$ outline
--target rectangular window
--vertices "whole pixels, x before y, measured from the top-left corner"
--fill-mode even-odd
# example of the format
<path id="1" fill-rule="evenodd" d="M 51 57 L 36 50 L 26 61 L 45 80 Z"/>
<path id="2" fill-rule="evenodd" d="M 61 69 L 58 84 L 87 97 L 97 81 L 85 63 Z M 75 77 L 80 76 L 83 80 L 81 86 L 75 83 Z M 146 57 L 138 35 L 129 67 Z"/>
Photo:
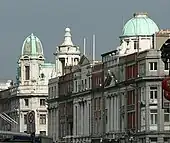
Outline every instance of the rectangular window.
<path id="1" fill-rule="evenodd" d="M 29 100 L 28 99 L 24 99 L 25 104 L 24 102 L 25 106 L 29 106 Z"/>
<path id="2" fill-rule="evenodd" d="M 150 124 L 152 125 L 156 125 L 157 123 L 157 110 L 150 110 Z"/>
<path id="3" fill-rule="evenodd" d="M 27 124 L 27 114 L 25 114 L 24 117 L 24 124 Z"/>
<path id="4" fill-rule="evenodd" d="M 127 104 L 130 105 L 135 104 L 135 90 L 130 90 L 132 91 L 128 91 L 127 94 Z"/>
<path id="5" fill-rule="evenodd" d="M 46 114 L 40 114 L 39 123 L 42 124 L 46 124 Z"/>
<path id="6" fill-rule="evenodd" d="M 29 80 L 30 78 L 30 67 L 29 66 L 25 66 L 25 80 Z"/>
<path id="7" fill-rule="evenodd" d="M 84 81 L 82 79 L 82 91 L 84 88 Z"/>
<path id="8" fill-rule="evenodd" d="M 169 124 L 170 120 L 170 113 L 167 112 L 167 110 L 164 110 L 164 122 L 168 122 Z"/>
<path id="9" fill-rule="evenodd" d="M 150 99 L 157 99 L 157 87 L 150 87 Z"/>
<path id="10" fill-rule="evenodd" d="M 135 112 L 129 112 L 128 115 L 128 129 L 131 129 L 136 127 L 135 123 L 136 124 L 135 118 L 136 120 L 135 116 Z"/>
<path id="11" fill-rule="evenodd" d="M 149 65 L 150 66 L 149 69 L 152 70 L 157 70 L 157 62 L 150 62 Z"/>
<path id="12" fill-rule="evenodd" d="M 45 99 L 40 99 L 40 106 L 45 106 Z"/>
<path id="13" fill-rule="evenodd" d="M 134 49 L 139 49 L 139 41 L 134 41 Z"/>
<path id="14" fill-rule="evenodd" d="M 164 70 L 169 70 L 169 63 L 168 62 L 164 64 Z"/>
<path id="15" fill-rule="evenodd" d="M 75 81 L 75 90 L 77 93 L 78 89 L 78 83 L 79 82 Z"/>
<path id="16" fill-rule="evenodd" d="M 89 88 L 91 88 L 91 77 L 89 77 Z"/>
<path id="17" fill-rule="evenodd" d="M 85 90 L 87 87 L 87 79 L 85 79 Z"/>

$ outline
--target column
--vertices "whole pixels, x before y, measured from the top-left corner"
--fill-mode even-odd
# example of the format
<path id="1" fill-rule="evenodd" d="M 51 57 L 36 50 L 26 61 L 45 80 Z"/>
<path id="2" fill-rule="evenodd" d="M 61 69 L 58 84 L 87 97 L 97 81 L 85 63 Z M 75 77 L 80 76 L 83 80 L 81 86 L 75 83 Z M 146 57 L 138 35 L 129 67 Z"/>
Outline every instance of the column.
<path id="1" fill-rule="evenodd" d="M 77 119 L 78 123 L 78 134 L 81 135 L 81 107 L 79 103 L 78 108 L 78 121 Z"/>
<path id="2" fill-rule="evenodd" d="M 114 104 L 115 96 L 113 96 L 112 105 L 112 112 L 113 114 L 112 113 L 113 117 L 112 123 L 113 121 L 112 126 L 112 130 L 115 131 L 115 125 L 114 127 L 115 122 L 114 124 L 115 120 L 115 109 Z"/>
<path id="3" fill-rule="evenodd" d="M 109 130 L 109 109 L 108 102 L 109 104 L 108 100 L 109 100 L 107 97 L 105 103 L 106 103 L 107 115 L 104 116 L 107 116 L 107 121 L 106 128 L 106 132 L 110 131 Z"/>
<path id="4" fill-rule="evenodd" d="M 86 108 L 87 112 L 86 110 L 87 120 L 87 129 L 86 127 L 87 131 L 87 135 L 89 135 L 89 129 L 90 125 L 89 120 L 89 110 L 90 106 L 89 108 L 89 102 L 87 102 Z"/>
<path id="5" fill-rule="evenodd" d="M 116 131 L 120 130 L 118 128 L 118 122 L 119 124 L 118 117 L 118 110 L 119 112 L 118 108 L 119 110 L 118 105 L 118 101 L 117 96 L 115 96 L 116 106 L 116 110 L 117 108 L 116 113 Z"/>
<path id="6" fill-rule="evenodd" d="M 83 135 L 83 123 L 84 125 L 83 118 L 84 118 L 83 115 L 83 105 L 81 103 L 81 135 Z"/>
<path id="7" fill-rule="evenodd" d="M 110 126 L 110 131 L 113 131 L 113 121 L 114 123 L 113 116 L 114 110 L 113 105 L 114 99 L 113 101 L 114 97 L 112 95 L 110 103 L 110 107 L 111 113 L 110 112 L 111 117 Z"/>
<path id="8" fill-rule="evenodd" d="M 73 102 L 73 116 L 74 114 L 73 119 L 73 136 L 77 135 L 76 134 L 76 117 L 77 119 L 76 112 L 76 106 Z"/>
<path id="9" fill-rule="evenodd" d="M 55 120 L 56 118 L 56 140 L 58 140 L 58 135 L 59 127 L 58 129 L 59 124 L 58 119 L 59 119 L 58 112 L 58 106 L 56 109 Z"/>
<path id="10" fill-rule="evenodd" d="M 87 135 L 87 127 L 88 123 L 87 110 L 87 102 L 85 102 L 84 106 L 85 104 L 84 109 L 84 119 L 85 117 L 84 124 L 84 135 Z"/>
<path id="11" fill-rule="evenodd" d="M 48 117 L 48 135 L 51 136 L 51 110 L 49 108 Z"/>
<path id="12" fill-rule="evenodd" d="M 114 100 L 114 119 L 115 117 L 114 122 L 114 129 L 116 132 L 117 128 L 117 124 L 116 126 L 117 122 L 117 116 L 116 118 L 117 114 L 116 101 L 116 97 Z"/>

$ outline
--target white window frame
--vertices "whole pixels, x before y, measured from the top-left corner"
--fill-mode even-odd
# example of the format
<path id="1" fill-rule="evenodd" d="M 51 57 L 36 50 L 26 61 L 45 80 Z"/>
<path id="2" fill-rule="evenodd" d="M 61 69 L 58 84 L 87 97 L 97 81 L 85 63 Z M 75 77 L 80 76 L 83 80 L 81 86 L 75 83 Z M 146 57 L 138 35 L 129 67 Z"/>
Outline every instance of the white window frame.
<path id="1" fill-rule="evenodd" d="M 157 62 L 149 62 L 149 70 L 152 71 L 157 71 L 158 67 L 158 66 Z"/>
<path id="2" fill-rule="evenodd" d="M 170 114 L 169 112 L 166 111 L 168 110 L 164 110 L 164 123 L 169 123 L 170 122 Z M 167 121 L 165 121 L 165 114 L 167 116 L 169 116 L 168 119 L 169 117 L 169 120 Z"/>
<path id="3" fill-rule="evenodd" d="M 158 120 L 158 116 L 157 109 L 151 109 L 150 112 L 150 125 L 157 125 Z"/>
<path id="4" fill-rule="evenodd" d="M 157 100 L 158 96 L 158 90 L 157 86 L 150 86 L 150 99 L 153 100 Z M 154 97 L 151 97 L 152 96 Z"/>

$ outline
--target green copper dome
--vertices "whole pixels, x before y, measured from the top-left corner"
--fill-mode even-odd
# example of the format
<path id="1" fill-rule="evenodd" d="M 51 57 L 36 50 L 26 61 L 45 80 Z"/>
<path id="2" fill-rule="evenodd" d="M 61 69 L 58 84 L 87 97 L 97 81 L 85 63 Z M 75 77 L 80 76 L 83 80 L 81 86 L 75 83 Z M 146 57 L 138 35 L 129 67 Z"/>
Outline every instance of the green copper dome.
<path id="1" fill-rule="evenodd" d="M 147 13 L 135 13 L 133 18 L 128 21 L 124 26 L 122 36 L 141 36 L 152 35 L 160 30 L 159 29 L 158 27 L 153 20 L 148 17 Z"/>
<path id="2" fill-rule="evenodd" d="M 41 56 L 39 55 L 43 56 L 43 49 L 41 41 L 35 36 L 33 35 L 35 34 L 32 34 L 26 38 L 23 43 L 22 50 L 22 55 L 33 56 Z"/>

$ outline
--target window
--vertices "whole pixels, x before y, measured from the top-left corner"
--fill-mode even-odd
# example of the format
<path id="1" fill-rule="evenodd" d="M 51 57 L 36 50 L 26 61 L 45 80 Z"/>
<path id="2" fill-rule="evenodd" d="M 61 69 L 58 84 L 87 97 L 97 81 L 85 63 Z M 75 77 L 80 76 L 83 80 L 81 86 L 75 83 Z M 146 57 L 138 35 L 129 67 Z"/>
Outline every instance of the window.
<path id="1" fill-rule="evenodd" d="M 157 99 L 157 87 L 150 87 L 150 99 Z"/>
<path id="2" fill-rule="evenodd" d="M 105 109 L 105 122 L 107 125 L 108 121 L 108 109 Z"/>
<path id="3" fill-rule="evenodd" d="M 152 125 L 156 125 L 157 123 L 157 110 L 150 110 L 150 124 Z"/>
<path id="4" fill-rule="evenodd" d="M 139 41 L 134 41 L 134 49 L 139 49 Z"/>
<path id="5" fill-rule="evenodd" d="M 27 114 L 25 114 L 24 117 L 24 124 L 27 124 Z"/>
<path id="6" fill-rule="evenodd" d="M 75 84 L 75 90 L 77 93 L 78 89 L 78 83 L 76 79 Z"/>
<path id="7" fill-rule="evenodd" d="M 89 77 L 89 88 L 91 88 L 91 77 Z"/>
<path id="8" fill-rule="evenodd" d="M 42 124 L 46 124 L 46 114 L 40 114 L 40 116 L 39 123 Z"/>
<path id="9" fill-rule="evenodd" d="M 167 112 L 167 110 L 164 110 L 164 122 L 168 122 L 169 124 L 170 118 L 170 113 Z"/>
<path id="10" fill-rule="evenodd" d="M 169 70 L 169 63 L 165 63 L 164 66 L 164 70 Z"/>
<path id="11" fill-rule="evenodd" d="M 25 106 L 29 106 L 29 100 L 28 99 L 24 99 L 25 105 Z"/>
<path id="12" fill-rule="evenodd" d="M 87 79 L 85 79 L 85 88 L 87 88 Z"/>
<path id="13" fill-rule="evenodd" d="M 30 78 L 30 67 L 29 66 L 25 66 L 25 80 L 29 80 Z"/>
<path id="14" fill-rule="evenodd" d="M 82 91 L 84 88 L 84 81 L 82 79 Z"/>
<path id="15" fill-rule="evenodd" d="M 135 119 L 135 114 L 136 116 L 135 112 L 129 112 L 128 114 L 127 112 L 128 120 L 128 129 L 136 128 L 135 127 L 135 122 L 136 124 Z"/>
<path id="16" fill-rule="evenodd" d="M 150 68 L 148 69 L 153 70 L 157 70 L 157 62 L 151 62 L 150 64 L 149 62 Z"/>
<path id="17" fill-rule="evenodd" d="M 40 135 L 46 136 L 44 135 L 46 135 L 46 131 L 40 131 Z"/>
<path id="18" fill-rule="evenodd" d="M 45 99 L 40 99 L 40 106 L 45 106 Z"/>

